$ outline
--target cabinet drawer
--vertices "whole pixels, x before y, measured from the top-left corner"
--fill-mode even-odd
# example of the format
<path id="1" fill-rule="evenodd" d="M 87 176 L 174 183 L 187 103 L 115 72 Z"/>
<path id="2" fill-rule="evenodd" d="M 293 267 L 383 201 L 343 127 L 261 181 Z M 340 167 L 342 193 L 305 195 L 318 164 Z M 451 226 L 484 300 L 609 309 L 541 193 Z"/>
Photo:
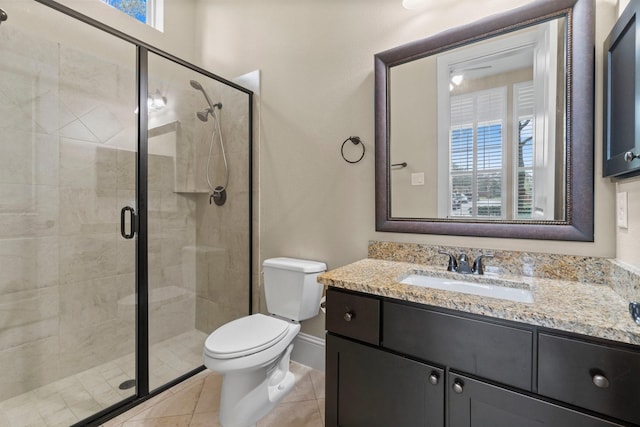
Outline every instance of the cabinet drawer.
<path id="1" fill-rule="evenodd" d="M 640 425 L 640 352 L 633 351 L 540 333 L 538 344 L 538 392 L 543 395 Z"/>
<path id="2" fill-rule="evenodd" d="M 326 327 L 331 332 L 365 342 L 377 345 L 379 344 L 380 302 L 378 299 L 339 291 L 334 289 L 328 289 L 327 294 L 327 308 Z"/>
<path id="3" fill-rule="evenodd" d="M 443 365 L 526 390 L 531 390 L 532 379 L 533 331 L 505 326 L 393 303 L 385 302 L 383 308 L 384 313 L 382 346 L 430 362 Z"/>
<path id="4" fill-rule="evenodd" d="M 447 404 L 449 417 L 448 427 L 473 427 L 477 426 L 492 427 L 621 427 L 621 424 L 614 423 L 572 410 L 525 395 L 488 384 L 450 371 L 448 377 L 448 384 L 449 396 Z"/>

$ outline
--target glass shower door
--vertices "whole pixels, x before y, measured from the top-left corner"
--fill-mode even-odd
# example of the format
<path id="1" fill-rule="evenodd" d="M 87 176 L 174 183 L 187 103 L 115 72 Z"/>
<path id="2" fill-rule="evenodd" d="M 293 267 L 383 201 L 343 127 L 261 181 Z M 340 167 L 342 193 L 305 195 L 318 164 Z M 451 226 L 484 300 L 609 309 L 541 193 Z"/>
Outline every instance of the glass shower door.
<path id="1" fill-rule="evenodd" d="M 149 298 L 149 382 L 151 391 L 171 380 L 201 366 L 205 339 L 216 328 L 225 323 L 248 314 L 250 279 L 250 186 L 249 97 L 247 93 L 235 89 L 183 65 L 150 52 L 148 59 L 148 234 Z"/>
<path id="2" fill-rule="evenodd" d="M 127 204 L 136 208 L 136 47 L 35 2 L 2 0 L 2 7 L 9 16 L 0 26 L 0 426 L 70 425 L 135 395 L 136 389 L 119 387 L 135 376 L 135 239 L 125 240 L 120 235 L 120 209 Z"/>

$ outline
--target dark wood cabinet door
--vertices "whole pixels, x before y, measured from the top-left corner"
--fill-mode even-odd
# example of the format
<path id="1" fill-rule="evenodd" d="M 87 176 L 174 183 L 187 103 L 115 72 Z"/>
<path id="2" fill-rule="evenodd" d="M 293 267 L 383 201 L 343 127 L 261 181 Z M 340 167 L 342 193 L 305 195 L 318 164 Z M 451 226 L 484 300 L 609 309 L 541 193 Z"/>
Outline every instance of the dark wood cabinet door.
<path id="1" fill-rule="evenodd" d="M 603 420 L 524 395 L 472 379 L 465 376 L 450 372 L 447 379 L 448 385 L 448 405 L 449 427 L 581 427 L 608 427 L 621 425 Z"/>
<path id="2" fill-rule="evenodd" d="M 608 346 L 540 332 L 538 340 L 538 392 L 542 395 L 640 425 L 640 352 L 622 348 Z"/>
<path id="3" fill-rule="evenodd" d="M 326 399 L 326 426 L 339 427 L 444 427 L 444 374 L 442 370 L 390 353 L 327 334 Z"/>
<path id="4" fill-rule="evenodd" d="M 622 14 L 604 43 L 604 92 L 605 104 L 604 113 L 603 176 L 630 176 L 640 174 L 640 158 L 625 158 L 626 153 L 640 154 L 640 121 L 637 117 L 640 112 L 640 74 L 638 68 L 640 46 L 636 46 L 639 34 L 638 10 L 640 2 L 631 1 Z"/>

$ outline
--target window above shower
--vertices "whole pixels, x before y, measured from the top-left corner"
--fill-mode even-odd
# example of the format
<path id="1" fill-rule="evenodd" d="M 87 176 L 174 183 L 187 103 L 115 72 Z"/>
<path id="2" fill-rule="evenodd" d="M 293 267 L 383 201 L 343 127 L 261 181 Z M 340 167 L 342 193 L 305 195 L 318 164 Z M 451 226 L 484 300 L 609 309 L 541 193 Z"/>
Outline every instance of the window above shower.
<path id="1" fill-rule="evenodd" d="M 99 0 L 104 3 L 132 17 L 133 18 L 158 30 L 163 32 L 163 0 Z"/>

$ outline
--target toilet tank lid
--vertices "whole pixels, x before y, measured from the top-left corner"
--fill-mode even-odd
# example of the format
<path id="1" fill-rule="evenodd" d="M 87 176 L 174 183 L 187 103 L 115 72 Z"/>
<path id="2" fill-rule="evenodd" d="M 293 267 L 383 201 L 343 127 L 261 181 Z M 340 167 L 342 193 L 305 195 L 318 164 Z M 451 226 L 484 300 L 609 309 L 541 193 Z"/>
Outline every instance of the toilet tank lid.
<path id="1" fill-rule="evenodd" d="M 278 257 L 276 258 L 266 259 L 263 263 L 263 267 L 267 267 L 276 268 L 307 273 L 317 273 L 326 271 L 326 264 L 322 262 L 291 258 L 283 257 Z"/>

